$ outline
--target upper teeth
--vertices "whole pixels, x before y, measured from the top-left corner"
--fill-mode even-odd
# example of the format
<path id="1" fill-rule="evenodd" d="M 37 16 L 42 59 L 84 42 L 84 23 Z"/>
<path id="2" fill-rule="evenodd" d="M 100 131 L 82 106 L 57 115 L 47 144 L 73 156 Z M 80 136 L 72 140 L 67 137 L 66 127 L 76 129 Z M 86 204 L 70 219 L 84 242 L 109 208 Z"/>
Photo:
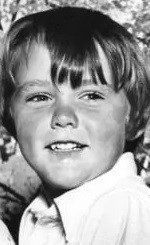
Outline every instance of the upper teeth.
<path id="1" fill-rule="evenodd" d="M 66 151 L 64 150 L 68 151 L 66 150 L 71 150 L 76 148 L 80 146 L 79 145 L 75 143 L 56 143 L 55 145 L 55 143 L 51 145 L 51 149 L 54 150 L 61 150 Z"/>

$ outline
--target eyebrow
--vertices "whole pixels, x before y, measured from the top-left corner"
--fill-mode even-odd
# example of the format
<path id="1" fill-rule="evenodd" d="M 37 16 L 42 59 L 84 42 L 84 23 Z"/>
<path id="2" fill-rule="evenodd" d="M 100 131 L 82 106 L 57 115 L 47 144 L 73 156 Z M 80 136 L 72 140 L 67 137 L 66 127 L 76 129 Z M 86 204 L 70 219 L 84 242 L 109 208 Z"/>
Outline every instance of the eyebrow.
<path id="1" fill-rule="evenodd" d="M 46 80 L 42 80 L 36 79 L 34 80 L 28 80 L 26 81 L 22 84 L 18 84 L 16 87 L 17 90 L 26 90 L 29 88 L 27 87 L 31 87 L 38 86 L 43 87 L 43 85 L 47 85 L 50 84 L 50 81 Z"/>
<path id="2" fill-rule="evenodd" d="M 50 85 L 50 81 L 46 80 L 42 80 L 37 79 L 33 80 L 28 80 L 23 82 L 25 83 L 21 84 L 17 84 L 16 87 L 15 92 L 15 96 L 19 96 L 20 94 L 29 90 L 30 88 L 34 87 L 38 86 L 36 87 L 41 87 L 41 88 L 46 85 L 46 86 Z"/>
<path id="3" fill-rule="evenodd" d="M 95 84 L 91 78 L 87 79 L 83 79 L 82 84 L 83 87 L 90 86 L 88 85 L 93 85 L 98 86 L 104 89 L 105 88 L 109 89 L 113 89 L 113 85 L 108 83 L 104 84 L 100 82 L 102 81 L 100 81 L 96 83 Z"/>
<path id="4" fill-rule="evenodd" d="M 19 96 L 22 93 L 28 91 L 28 89 L 33 88 L 31 87 L 35 87 L 37 86 L 42 88 L 42 87 L 46 85 L 46 86 L 51 85 L 51 82 L 48 80 L 42 80 L 37 79 L 33 80 L 27 80 L 23 82 L 25 83 L 21 84 L 18 84 L 16 87 L 15 96 Z M 82 81 L 82 85 L 81 86 L 85 87 L 93 84 L 93 85 L 103 87 L 101 88 L 107 87 L 109 89 L 111 88 L 112 90 L 112 86 L 108 84 L 103 84 L 100 82 L 96 84 L 93 83 L 93 82 L 91 78 L 87 79 L 83 79 Z M 52 84 L 53 86 L 53 81 Z M 58 88 L 57 85 L 56 87 Z"/>

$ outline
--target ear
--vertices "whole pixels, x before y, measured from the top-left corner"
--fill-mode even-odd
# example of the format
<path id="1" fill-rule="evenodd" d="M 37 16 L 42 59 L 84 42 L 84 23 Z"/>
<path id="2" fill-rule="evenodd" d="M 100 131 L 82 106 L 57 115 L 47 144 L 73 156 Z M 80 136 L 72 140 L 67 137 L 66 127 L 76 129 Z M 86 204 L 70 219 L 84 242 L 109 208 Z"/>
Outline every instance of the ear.
<path id="1" fill-rule="evenodd" d="M 126 126 L 129 122 L 130 118 L 131 106 L 127 98 L 127 102 L 125 103 L 127 103 L 127 107 L 125 121 Z"/>
<path id="2" fill-rule="evenodd" d="M 131 106 L 128 100 L 128 98 L 126 103 L 127 103 L 126 115 L 125 118 L 125 130 L 126 140 L 129 140 L 131 136 L 130 133 L 131 124 L 130 120 Z"/>

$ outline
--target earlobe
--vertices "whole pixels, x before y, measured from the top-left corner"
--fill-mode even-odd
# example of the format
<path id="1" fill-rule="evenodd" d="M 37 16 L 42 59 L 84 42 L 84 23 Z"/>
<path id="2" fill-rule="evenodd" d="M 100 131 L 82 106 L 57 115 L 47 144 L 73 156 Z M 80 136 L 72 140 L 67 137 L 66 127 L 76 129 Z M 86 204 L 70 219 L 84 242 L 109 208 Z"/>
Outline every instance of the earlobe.
<path id="1" fill-rule="evenodd" d="M 130 117 L 128 113 L 125 118 L 125 123 L 128 124 Z"/>
<path id="2" fill-rule="evenodd" d="M 127 101 L 127 108 L 125 120 L 125 122 L 127 125 L 130 119 L 131 106 L 128 100 Z"/>
<path id="3" fill-rule="evenodd" d="M 125 132 L 126 138 L 126 140 L 129 140 L 130 138 L 130 129 L 131 125 L 130 124 L 130 120 L 131 106 L 128 100 L 127 101 L 127 107 L 125 119 L 125 128 L 126 134 Z"/>

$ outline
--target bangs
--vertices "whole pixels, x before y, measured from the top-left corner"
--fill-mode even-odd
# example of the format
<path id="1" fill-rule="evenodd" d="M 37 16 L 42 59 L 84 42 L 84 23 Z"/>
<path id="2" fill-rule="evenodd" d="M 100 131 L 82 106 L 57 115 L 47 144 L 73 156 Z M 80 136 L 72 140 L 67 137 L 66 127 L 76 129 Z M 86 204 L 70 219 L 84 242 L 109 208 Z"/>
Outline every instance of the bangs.
<path id="1" fill-rule="evenodd" d="M 66 48 L 58 46 L 49 41 L 49 42 L 46 41 L 46 37 L 42 33 L 38 33 L 36 37 L 30 37 L 15 50 L 13 50 L 13 56 L 9 58 L 9 62 L 6 64 L 9 68 L 9 72 L 12 82 L 16 84 L 15 78 L 21 64 L 24 62 L 26 63 L 26 66 L 28 66 L 28 62 L 30 55 L 31 50 L 34 45 L 43 45 L 48 51 L 50 55 L 51 66 L 50 67 L 50 79 L 55 86 L 60 85 L 68 81 L 73 89 L 76 89 L 81 86 L 84 81 L 85 73 L 88 69 L 89 78 L 90 82 L 95 85 L 100 84 L 107 85 L 108 83 L 105 78 L 103 72 L 102 67 L 97 49 L 94 41 L 95 40 L 91 41 L 91 46 L 88 51 L 85 47 L 85 49 L 80 49 L 76 54 L 72 47 L 73 52 L 66 52 Z"/>
<path id="2" fill-rule="evenodd" d="M 133 58 L 133 61 L 130 57 L 131 54 L 133 56 L 132 50 L 134 52 L 131 48 L 128 41 L 120 35 L 120 40 L 118 37 L 118 43 L 116 40 L 117 38 L 113 38 L 110 40 L 105 40 L 100 39 L 99 42 L 106 56 L 111 67 L 113 78 L 113 84 L 115 92 L 117 92 L 123 88 L 134 86 L 135 78 L 134 74 L 135 66 L 134 68 L 135 62 Z"/>
<path id="3" fill-rule="evenodd" d="M 60 85 L 67 81 L 73 89 L 80 87 L 86 78 L 84 79 L 86 71 L 88 71 L 90 81 L 94 84 L 107 84 L 107 82 L 104 76 L 101 63 L 100 61 L 98 52 L 94 39 L 91 38 L 88 42 L 87 40 L 87 45 L 82 45 L 82 41 L 79 49 L 78 44 L 79 43 L 71 42 L 69 47 L 65 48 L 62 44 L 56 45 L 56 41 L 54 46 L 52 43 L 46 43 L 46 45 L 48 49 L 50 54 L 51 64 L 50 70 L 51 74 L 50 74 L 52 81 L 52 83 L 56 85 Z"/>
<path id="4" fill-rule="evenodd" d="M 104 76 L 101 65 L 100 63 L 94 66 L 93 66 L 89 60 L 88 58 L 82 65 L 81 63 L 76 61 L 71 63 L 67 60 L 65 60 L 65 56 L 62 60 L 52 60 L 51 58 L 51 69 L 50 67 L 51 74 L 50 74 L 53 85 L 54 83 L 57 87 L 57 85 L 61 85 L 66 82 L 69 82 L 72 89 L 76 89 L 82 85 L 87 78 L 85 76 L 87 70 L 89 75 L 88 79 L 91 83 L 96 85 L 100 83 L 106 85 L 107 83 Z"/>

